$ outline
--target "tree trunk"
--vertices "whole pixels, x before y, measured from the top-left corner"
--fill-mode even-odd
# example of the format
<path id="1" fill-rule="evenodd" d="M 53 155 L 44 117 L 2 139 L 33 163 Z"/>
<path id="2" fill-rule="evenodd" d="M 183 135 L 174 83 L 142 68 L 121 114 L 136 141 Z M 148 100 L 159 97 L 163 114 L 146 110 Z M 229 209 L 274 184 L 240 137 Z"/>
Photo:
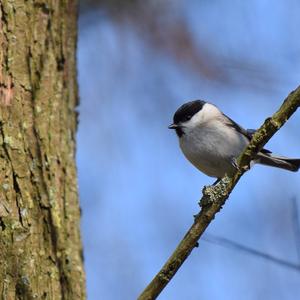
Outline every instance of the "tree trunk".
<path id="1" fill-rule="evenodd" d="M 82 250 L 79 229 L 80 210 L 79 212 L 75 161 L 75 135 L 77 122 L 75 108 L 77 104 L 76 67 L 75 57 L 76 40 L 77 2 L 70 0 L 61 1 L 55 0 L 16 0 L 12 1 L 1 0 L 0 5 L 0 299 L 85 299 L 84 274 L 82 260 Z"/>

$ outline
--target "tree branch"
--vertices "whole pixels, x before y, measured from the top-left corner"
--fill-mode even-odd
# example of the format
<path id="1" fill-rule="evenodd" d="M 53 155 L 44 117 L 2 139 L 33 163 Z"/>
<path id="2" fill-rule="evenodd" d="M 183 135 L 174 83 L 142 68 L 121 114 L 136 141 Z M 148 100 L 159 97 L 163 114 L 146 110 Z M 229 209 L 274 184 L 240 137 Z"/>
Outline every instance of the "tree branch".
<path id="1" fill-rule="evenodd" d="M 250 162 L 254 157 L 270 139 L 285 123 L 297 109 L 300 105 L 300 85 L 296 90 L 290 93 L 283 103 L 278 111 L 270 118 L 266 119 L 263 125 L 255 133 L 251 141 L 247 147 L 237 160 L 239 168 L 235 175 L 231 177 L 225 176 L 217 185 L 213 186 L 204 187 L 202 199 L 200 200 L 201 212 L 196 216 L 193 224 L 166 263 L 138 298 L 140 300 L 148 300 L 155 299 L 161 292 L 175 274 L 194 248 L 198 246 L 198 241 L 201 236 L 210 223 L 214 218 L 216 213 L 220 211 L 226 200 L 241 177 L 249 168 Z"/>

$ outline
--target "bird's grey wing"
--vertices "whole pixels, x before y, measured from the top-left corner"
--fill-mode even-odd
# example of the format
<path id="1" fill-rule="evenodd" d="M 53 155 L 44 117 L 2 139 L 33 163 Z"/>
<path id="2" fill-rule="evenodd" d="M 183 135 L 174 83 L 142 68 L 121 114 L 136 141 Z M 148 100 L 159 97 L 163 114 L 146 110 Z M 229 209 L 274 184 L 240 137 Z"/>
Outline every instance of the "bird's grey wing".
<path id="1" fill-rule="evenodd" d="M 227 122 L 226 123 L 227 125 L 232 127 L 247 138 L 249 141 L 251 140 L 253 136 L 256 131 L 256 129 L 247 129 L 247 130 L 243 128 L 233 120 L 227 116 L 228 115 L 223 114 Z M 267 154 L 268 153 L 272 153 L 272 152 L 266 149 L 262 149 L 260 152 Z"/>
<path id="2" fill-rule="evenodd" d="M 256 131 L 256 129 L 246 129 L 247 134 L 247 138 L 248 137 L 251 139 Z"/>
<path id="3" fill-rule="evenodd" d="M 224 115 L 226 122 L 225 120 L 226 125 L 227 125 L 233 128 L 237 131 L 243 135 L 250 141 L 253 135 L 256 130 L 254 129 L 248 129 L 246 130 L 243 128 L 230 118 L 227 115 L 223 114 L 223 117 Z"/>

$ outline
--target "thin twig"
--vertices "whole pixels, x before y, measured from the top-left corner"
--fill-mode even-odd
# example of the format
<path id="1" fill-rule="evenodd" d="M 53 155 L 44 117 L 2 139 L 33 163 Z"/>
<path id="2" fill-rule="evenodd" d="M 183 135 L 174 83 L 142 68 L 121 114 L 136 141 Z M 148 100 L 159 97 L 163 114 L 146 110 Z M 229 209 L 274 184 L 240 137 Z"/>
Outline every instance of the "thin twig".
<path id="1" fill-rule="evenodd" d="M 295 237 L 296 249 L 298 257 L 298 261 L 300 265 L 300 228 L 299 215 L 298 210 L 297 199 L 298 198 L 294 197 L 292 199 L 292 216 L 294 232 Z"/>
<path id="2" fill-rule="evenodd" d="M 140 300 L 149 300 L 156 299 L 157 297 L 172 278 L 187 258 L 195 246 L 197 246 L 199 239 L 207 227 L 214 218 L 216 213 L 220 211 L 226 200 L 244 172 L 248 169 L 251 161 L 254 157 L 270 139 L 283 125 L 297 109 L 300 105 L 300 86 L 296 90 L 289 94 L 277 112 L 270 118 L 266 119 L 263 125 L 254 134 L 251 141 L 245 150 L 238 159 L 238 169 L 235 175 L 232 177 L 225 176 L 218 184 L 212 187 L 205 187 L 203 190 L 203 196 L 200 202 L 202 208 L 200 212 L 196 217 L 194 223 L 188 231 L 171 256 L 162 268 L 138 298 Z"/>
<path id="3" fill-rule="evenodd" d="M 218 245 L 226 248 L 230 248 L 236 250 L 241 251 L 250 255 L 254 255 L 255 256 L 272 262 L 281 266 L 289 268 L 297 271 L 300 272 L 300 264 L 293 263 L 273 256 L 269 254 L 263 252 L 252 248 L 241 244 L 231 240 L 221 237 L 205 234 L 202 238 L 204 241 Z"/>

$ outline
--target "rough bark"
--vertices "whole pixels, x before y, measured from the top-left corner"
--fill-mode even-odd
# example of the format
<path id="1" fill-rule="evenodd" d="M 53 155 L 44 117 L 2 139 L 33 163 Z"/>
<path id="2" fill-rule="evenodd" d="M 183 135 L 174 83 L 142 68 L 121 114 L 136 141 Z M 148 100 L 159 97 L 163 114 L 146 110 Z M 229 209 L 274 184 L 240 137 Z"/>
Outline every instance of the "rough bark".
<path id="1" fill-rule="evenodd" d="M 75 134 L 77 122 L 75 109 L 77 102 L 76 67 L 75 61 L 77 5 L 76 1 L 68 0 L 63 1 L 53 0 L 29 1 L 19 0 L 11 1 L 1 0 L 0 5 L 0 267 L 0 299 L 85 299 L 84 276 L 82 261 L 82 250 L 79 229 L 80 214 L 78 200 L 75 161 Z"/>

